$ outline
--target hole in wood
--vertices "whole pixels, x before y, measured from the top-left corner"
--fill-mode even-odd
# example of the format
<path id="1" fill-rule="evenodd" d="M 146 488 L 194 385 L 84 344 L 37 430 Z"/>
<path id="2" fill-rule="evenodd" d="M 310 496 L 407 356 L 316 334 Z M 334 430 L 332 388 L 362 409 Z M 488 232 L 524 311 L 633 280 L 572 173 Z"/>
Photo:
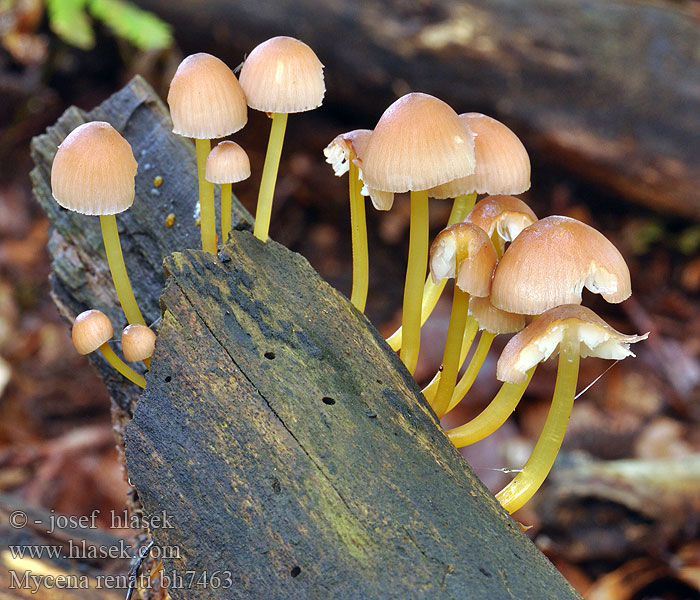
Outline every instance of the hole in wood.
<path id="1" fill-rule="evenodd" d="M 294 566 L 291 570 L 291 572 L 290 573 L 293 578 L 297 577 L 301 572 L 301 568 L 298 566 Z"/>
<path id="2" fill-rule="evenodd" d="M 335 399 L 334 399 L 330 397 L 323 397 L 322 400 L 323 403 L 327 405 L 333 405 L 336 403 Z"/>
<path id="3" fill-rule="evenodd" d="M 168 375 L 168 376 L 165 377 L 164 381 L 167 383 L 171 382 L 172 378 L 172 377 Z"/>
<path id="4" fill-rule="evenodd" d="M 275 359 L 275 353 L 270 351 L 266 352 L 265 351 L 264 357 L 269 360 Z"/>

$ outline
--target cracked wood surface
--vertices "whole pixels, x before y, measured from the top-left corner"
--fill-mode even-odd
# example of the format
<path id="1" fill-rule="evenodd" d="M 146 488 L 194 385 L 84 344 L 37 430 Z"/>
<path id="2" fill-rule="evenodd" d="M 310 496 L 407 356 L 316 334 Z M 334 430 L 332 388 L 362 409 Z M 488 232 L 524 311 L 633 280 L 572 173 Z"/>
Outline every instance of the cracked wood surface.
<path id="1" fill-rule="evenodd" d="M 217 257 L 193 250 L 175 254 L 164 262 L 170 278 L 160 302 L 164 313 L 148 383 L 125 434 L 127 467 L 148 515 L 167 511 L 175 528 L 152 530 L 161 547 L 179 547 L 181 559 L 165 560 L 166 571 L 206 573 L 231 570 L 232 589 L 201 589 L 197 598 L 328 599 L 449 598 L 574 598 L 579 597 L 505 513 L 444 436 L 414 381 L 375 329 L 342 295 L 325 283 L 303 258 L 273 242 L 263 245 L 248 232 L 237 232 Z M 191 598 L 191 591 L 171 589 L 174 598 Z"/>

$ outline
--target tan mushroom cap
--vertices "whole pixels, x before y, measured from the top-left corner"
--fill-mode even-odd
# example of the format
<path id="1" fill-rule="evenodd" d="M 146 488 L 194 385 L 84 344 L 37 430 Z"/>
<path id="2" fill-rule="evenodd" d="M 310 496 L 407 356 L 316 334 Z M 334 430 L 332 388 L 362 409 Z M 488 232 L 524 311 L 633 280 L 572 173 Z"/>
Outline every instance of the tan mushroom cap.
<path id="1" fill-rule="evenodd" d="M 600 293 L 607 302 L 620 303 L 631 295 L 630 273 L 622 255 L 608 239 L 595 229 L 577 220 L 561 216 L 550 216 L 536 222 L 525 229 L 518 235 L 505 252 L 495 272 L 491 297 L 493 305 L 505 311 L 531 315 L 538 314 L 562 304 L 580 304 L 582 300 L 581 294 L 584 287 L 595 293 Z"/>
<path id="2" fill-rule="evenodd" d="M 478 202 L 464 220 L 474 224 L 483 229 L 492 240 L 502 255 L 506 242 L 512 242 L 520 233 L 524 229 L 531 225 L 538 220 L 534 212 L 521 200 L 512 196 L 502 195 L 487 196 Z"/>
<path id="3" fill-rule="evenodd" d="M 326 162 L 332 166 L 335 175 L 339 177 L 348 172 L 349 168 L 349 161 L 357 157 L 362 157 L 372 131 L 367 129 L 360 129 L 340 134 L 334 138 L 328 146 L 323 151 L 326 158 Z"/>
<path id="4" fill-rule="evenodd" d="M 497 256 L 493 245 L 483 230 L 471 224 L 463 223 L 457 223 L 446 228 L 440 232 L 431 245 L 429 262 L 431 275 L 435 284 L 445 278 L 454 278 L 457 273 L 456 283 L 460 289 L 472 295 L 481 297 L 489 295 L 493 273 L 497 262 Z"/>
<path id="5" fill-rule="evenodd" d="M 369 189 L 392 193 L 426 190 L 446 182 L 473 173 L 475 165 L 473 134 L 452 109 L 444 102 L 432 96 L 422 93 L 410 93 L 398 99 L 383 114 L 370 137 L 362 159 L 355 162 L 362 168 L 364 181 Z"/>
<path id="6" fill-rule="evenodd" d="M 211 139 L 223 137 L 236 132 L 243 128 L 247 122 L 247 110 L 246 99 L 240 84 L 229 67 L 219 59 L 207 53 L 198 53 L 186 57 L 180 64 L 171 82 L 167 98 L 173 123 L 173 132 L 183 136 L 198 139 Z"/>
<path id="7" fill-rule="evenodd" d="M 251 174 L 250 162 L 247 154 L 243 148 L 237 143 L 230 141 L 223 141 L 213 148 L 207 157 L 205 171 L 205 179 L 210 182 L 219 184 L 234 183 L 247 179 Z"/>
<path id="8" fill-rule="evenodd" d="M 72 339 L 75 347 L 79 354 L 85 355 L 95 351 L 112 338 L 113 334 L 113 327 L 108 317 L 101 311 L 92 309 L 84 312 L 77 316 L 74 322 L 72 330 Z"/>
<path id="9" fill-rule="evenodd" d="M 525 148 L 517 136 L 504 124 L 488 116 L 478 113 L 466 113 L 459 116 L 475 136 L 475 147 L 476 167 L 472 175 L 451 181 L 431 189 L 428 194 L 435 198 L 453 198 L 462 194 L 476 193 L 501 194 L 519 194 L 529 189 L 531 168 L 529 157 Z"/>
<path id="10" fill-rule="evenodd" d="M 240 81 L 250 107 L 257 110 L 272 113 L 296 113 L 315 109 L 321 105 L 325 94 L 325 87 L 322 64 L 312 49 L 304 43 L 292 37 L 281 36 L 272 38 L 258 45 L 245 60 L 240 75 Z"/>
<path id="11" fill-rule="evenodd" d="M 565 335 L 580 342 L 580 356 L 584 358 L 590 356 L 614 360 L 620 360 L 635 354 L 628 348 L 630 344 L 646 339 L 649 334 L 637 335 L 625 335 L 615 330 L 590 309 L 574 304 L 568 304 L 549 310 L 536 319 L 508 342 L 497 363 L 497 379 L 510 383 L 520 383 L 526 380 L 528 369 L 556 354 Z"/>
<path id="12" fill-rule="evenodd" d="M 491 304 L 490 298 L 486 297 L 479 297 L 471 296 L 469 304 L 469 314 L 473 316 L 479 324 L 479 328 L 494 334 L 498 335 L 518 332 L 524 328 L 526 324 L 526 316 L 518 314 L 506 312 L 498 309 Z"/>
<path id="13" fill-rule="evenodd" d="M 59 146 L 52 165 L 51 174 L 52 194 L 60 206 L 85 215 L 100 215 L 117 214 L 126 210 L 132 205 L 135 195 L 135 177 L 137 170 L 137 164 L 130 145 L 109 123 L 97 121 L 83 124 L 72 131 Z"/>
<path id="14" fill-rule="evenodd" d="M 149 327 L 138 324 L 133 324 L 128 326 L 123 330 L 121 338 L 122 349 L 125 359 L 130 362 L 142 361 L 151 357 L 153 353 L 156 339 L 156 335 Z"/>

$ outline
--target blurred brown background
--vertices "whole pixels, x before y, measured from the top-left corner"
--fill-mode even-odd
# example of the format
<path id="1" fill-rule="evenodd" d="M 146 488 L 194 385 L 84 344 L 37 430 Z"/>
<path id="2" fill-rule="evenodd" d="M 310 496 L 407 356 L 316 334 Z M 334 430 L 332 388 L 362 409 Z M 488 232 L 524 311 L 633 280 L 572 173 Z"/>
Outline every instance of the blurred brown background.
<path id="1" fill-rule="evenodd" d="M 515 518 L 532 527 L 528 533 L 579 590 L 589 598 L 700 598 L 700 430 L 700 119 L 700 8 L 698 2 L 512 1 L 440 1 L 314 2 L 146 1 L 137 3 L 172 25 L 173 42 L 156 49 L 87 12 L 95 39 L 79 48 L 68 42 L 41 0 L 0 1 L 0 328 L 0 494 L 12 494 L 12 501 L 77 515 L 121 509 L 128 488 L 112 439 L 108 400 L 101 383 L 72 348 L 68 329 L 55 312 L 48 292 L 47 222 L 31 198 L 29 142 L 72 104 L 89 110 L 139 72 L 165 97 L 171 76 L 183 56 L 200 50 L 214 53 L 234 68 L 256 44 L 273 35 L 294 35 L 313 47 L 326 67 L 327 95 L 322 108 L 289 118 L 270 236 L 306 256 L 328 282 L 349 294 L 351 273 L 347 180 L 335 178 L 321 151 L 338 132 L 373 126 L 390 101 L 410 90 L 438 95 L 460 112 L 480 111 L 504 121 L 524 140 L 532 159 L 532 188 L 524 197 L 539 216 L 566 213 L 598 227 L 620 248 L 632 271 L 634 297 L 620 306 L 609 306 L 589 294 L 584 301 L 622 332 L 653 332 L 635 359 L 618 364 L 577 401 L 563 451 L 547 487 Z M 390 213 L 368 210 L 371 277 L 367 315 L 387 336 L 399 324 L 407 241 L 408 205 L 399 198 Z M 541 367 L 521 406 L 501 431 L 464 452 L 477 474 L 495 491 L 507 481 L 505 470 L 522 465 L 543 424 L 553 386 L 554 364 Z M 251 155 L 253 178 L 233 188 L 245 206 L 253 211 L 269 127 L 265 116 L 250 110 L 248 127 L 234 137 Z M 428 380 L 439 364 L 450 307 L 447 293 L 425 329 L 418 379 Z M 449 420 L 451 426 L 477 413 L 496 392 L 495 361 L 504 342 L 498 339 L 473 391 Z M 609 365 L 595 359 L 583 361 L 579 389 L 595 379 Z M 446 221 L 449 205 L 437 201 L 430 210 L 434 235 Z"/>

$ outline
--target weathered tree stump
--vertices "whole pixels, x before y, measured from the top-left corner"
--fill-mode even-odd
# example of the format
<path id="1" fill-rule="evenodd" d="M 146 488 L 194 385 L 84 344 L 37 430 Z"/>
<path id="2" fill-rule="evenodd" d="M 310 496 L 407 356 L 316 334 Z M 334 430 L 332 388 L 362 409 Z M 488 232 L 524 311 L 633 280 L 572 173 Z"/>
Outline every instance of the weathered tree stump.
<path id="1" fill-rule="evenodd" d="M 142 81 L 138 79 L 89 115 L 70 110 L 53 130 L 35 142 L 35 189 L 53 223 L 54 293 L 61 311 L 70 317 L 86 307 L 98 306 L 120 321 L 92 220 L 55 209 L 47 184 L 52 152 L 65 134 L 85 118 L 109 119 L 131 141 L 140 164 L 137 202 L 122 219 L 125 256 L 137 296 L 150 319 L 163 315 L 146 391 L 142 395 L 98 364 L 118 407 L 118 431 L 126 424 L 126 466 L 149 519 L 166 518 L 150 529 L 161 550 L 171 598 L 259 599 L 512 598 L 575 598 L 579 597 L 501 508 L 445 437 L 411 377 L 371 324 L 316 274 L 304 259 L 272 241 L 262 244 L 245 231 L 236 231 L 218 256 L 183 248 L 199 246 L 199 233 L 191 221 L 195 184 L 192 147 L 172 134 L 166 110 Z M 172 184 L 152 200 L 152 175 L 161 175 Z M 180 228 L 166 229 L 161 221 L 167 212 L 175 212 Z M 167 282 L 157 310 L 162 280 L 160 261 L 164 256 Z M 236 220 L 241 227 L 249 217 L 237 206 Z"/>

